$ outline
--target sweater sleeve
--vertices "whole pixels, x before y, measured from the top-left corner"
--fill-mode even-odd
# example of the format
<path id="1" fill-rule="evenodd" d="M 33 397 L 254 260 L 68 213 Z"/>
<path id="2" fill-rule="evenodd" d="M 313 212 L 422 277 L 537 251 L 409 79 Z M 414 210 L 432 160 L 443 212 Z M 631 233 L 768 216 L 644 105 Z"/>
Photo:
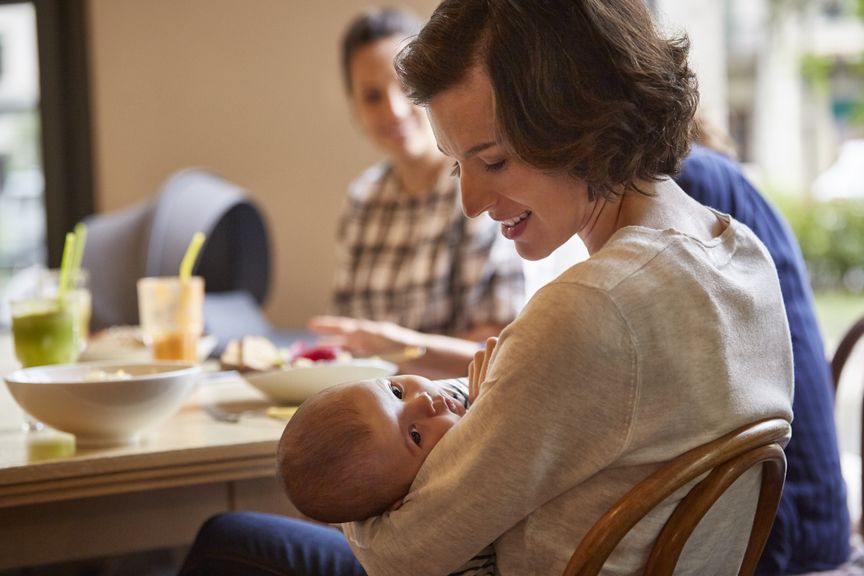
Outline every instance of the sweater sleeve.
<path id="1" fill-rule="evenodd" d="M 613 462 L 625 447 L 638 397 L 638 369 L 634 345 L 624 317 L 606 293 L 560 280 L 541 289 L 518 318 L 502 334 L 479 397 L 465 417 L 435 447 L 419 473 L 401 509 L 344 527 L 349 543 L 370 576 L 410 574 L 436 576 L 455 570 L 488 544 L 521 522 L 526 522 L 537 508 L 576 486 Z"/>

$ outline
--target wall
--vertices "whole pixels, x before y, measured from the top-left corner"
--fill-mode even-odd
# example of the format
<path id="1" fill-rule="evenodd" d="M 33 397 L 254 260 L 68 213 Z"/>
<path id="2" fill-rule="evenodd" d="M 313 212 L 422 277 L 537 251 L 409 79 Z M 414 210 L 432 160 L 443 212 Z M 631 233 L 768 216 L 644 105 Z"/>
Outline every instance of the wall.
<path id="1" fill-rule="evenodd" d="M 346 186 L 364 167 L 379 158 L 354 127 L 343 95 L 339 67 L 338 43 L 343 28 L 356 12 L 371 4 L 358 0 L 146 0 L 92 0 L 88 2 L 93 106 L 96 203 L 98 211 L 114 211 L 153 196 L 170 173 L 187 166 L 207 166 L 248 190 L 269 221 L 273 251 L 273 279 L 266 313 L 274 324 L 286 327 L 302 326 L 309 317 L 326 309 L 333 264 L 333 239 Z M 404 0 L 401 4 L 415 8 L 422 17 L 429 16 L 437 0 Z"/>

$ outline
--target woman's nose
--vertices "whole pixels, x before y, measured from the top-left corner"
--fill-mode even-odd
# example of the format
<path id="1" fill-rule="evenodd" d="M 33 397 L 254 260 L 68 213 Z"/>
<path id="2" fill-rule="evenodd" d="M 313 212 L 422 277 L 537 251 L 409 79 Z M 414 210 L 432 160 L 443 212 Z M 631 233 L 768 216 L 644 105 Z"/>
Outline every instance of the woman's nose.
<path id="1" fill-rule="evenodd" d="M 461 200 L 464 214 L 470 218 L 476 217 L 489 210 L 495 203 L 497 195 L 489 189 L 485 188 L 468 175 L 463 171 L 460 177 Z"/>

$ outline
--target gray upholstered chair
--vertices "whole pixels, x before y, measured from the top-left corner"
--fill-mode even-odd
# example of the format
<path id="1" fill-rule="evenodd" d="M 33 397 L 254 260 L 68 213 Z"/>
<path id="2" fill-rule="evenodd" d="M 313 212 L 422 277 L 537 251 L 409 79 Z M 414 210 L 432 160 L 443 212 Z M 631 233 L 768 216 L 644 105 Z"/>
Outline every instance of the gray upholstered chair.
<path id="1" fill-rule="evenodd" d="M 247 292 L 259 306 L 266 300 L 270 275 L 270 249 L 266 222 L 243 189 L 208 170 L 193 168 L 179 171 L 169 178 L 155 198 L 122 211 L 92 216 L 85 220 L 88 226 L 88 239 L 82 264 L 90 273 L 90 288 L 93 299 L 92 329 L 96 330 L 115 325 L 135 325 L 138 321 L 136 281 L 139 277 L 177 275 L 182 257 L 194 233 L 202 230 L 207 237 L 194 272 L 204 278 L 206 293 Z"/>

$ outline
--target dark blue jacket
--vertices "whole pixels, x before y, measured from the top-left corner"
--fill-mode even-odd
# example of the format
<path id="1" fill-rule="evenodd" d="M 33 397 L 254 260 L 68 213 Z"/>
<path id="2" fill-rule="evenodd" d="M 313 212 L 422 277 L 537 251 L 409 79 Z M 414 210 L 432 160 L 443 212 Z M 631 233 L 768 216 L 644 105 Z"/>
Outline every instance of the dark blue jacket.
<path id="1" fill-rule="evenodd" d="M 793 405 L 792 437 L 786 449 L 787 476 L 778 514 L 759 566 L 759 574 L 792 574 L 833 568 L 844 562 L 849 554 L 850 521 L 846 500 L 846 488 L 841 473 L 833 407 L 833 389 L 831 377 L 814 311 L 813 298 L 803 260 L 795 238 L 784 219 L 747 180 L 736 163 L 719 154 L 695 145 L 676 180 L 686 193 L 701 203 L 731 216 L 751 228 L 766 246 L 777 268 L 792 340 L 795 382 Z"/>

